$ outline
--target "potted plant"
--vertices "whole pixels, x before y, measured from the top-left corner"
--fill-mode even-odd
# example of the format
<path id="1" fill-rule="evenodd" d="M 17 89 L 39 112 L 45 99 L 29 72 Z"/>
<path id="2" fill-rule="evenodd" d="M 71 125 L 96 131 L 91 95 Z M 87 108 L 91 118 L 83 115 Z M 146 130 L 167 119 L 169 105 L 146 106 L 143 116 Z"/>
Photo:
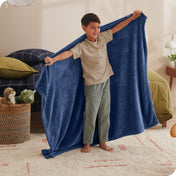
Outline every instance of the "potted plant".
<path id="1" fill-rule="evenodd" d="M 172 55 L 168 56 L 168 59 L 173 62 L 174 62 L 175 68 L 176 66 L 176 54 L 170 54 Z"/>

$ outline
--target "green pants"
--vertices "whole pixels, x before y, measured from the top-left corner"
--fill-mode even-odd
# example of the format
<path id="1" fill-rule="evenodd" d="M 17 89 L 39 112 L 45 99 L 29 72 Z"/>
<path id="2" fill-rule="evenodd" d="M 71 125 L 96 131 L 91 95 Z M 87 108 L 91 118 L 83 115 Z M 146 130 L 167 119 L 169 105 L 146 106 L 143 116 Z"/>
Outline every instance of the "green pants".
<path id="1" fill-rule="evenodd" d="M 110 81 L 109 79 L 105 82 L 100 84 L 87 86 L 85 84 L 85 108 L 84 117 L 83 136 L 83 144 L 91 144 L 93 141 L 94 132 L 95 130 L 96 120 L 98 120 L 98 132 L 99 142 L 104 142 L 108 141 L 108 136 L 110 124 L 109 113 L 110 115 Z"/>

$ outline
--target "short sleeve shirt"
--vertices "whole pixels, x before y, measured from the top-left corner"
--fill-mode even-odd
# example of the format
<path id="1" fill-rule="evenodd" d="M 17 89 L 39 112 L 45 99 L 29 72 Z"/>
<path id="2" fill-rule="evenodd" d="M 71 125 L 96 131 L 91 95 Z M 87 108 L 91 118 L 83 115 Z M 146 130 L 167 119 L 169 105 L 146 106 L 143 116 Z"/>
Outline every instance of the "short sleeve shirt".
<path id="1" fill-rule="evenodd" d="M 113 73 L 112 68 L 109 62 L 107 50 L 107 43 L 111 41 L 113 38 L 112 30 L 110 29 L 103 32 L 100 32 L 95 42 L 93 42 L 87 39 L 87 38 L 81 42 L 76 45 L 71 49 L 73 53 L 73 59 L 76 59 L 80 57 L 83 70 L 83 77 L 85 81 L 85 85 L 93 85 L 102 83 L 106 81 L 109 77 L 113 75 Z"/>

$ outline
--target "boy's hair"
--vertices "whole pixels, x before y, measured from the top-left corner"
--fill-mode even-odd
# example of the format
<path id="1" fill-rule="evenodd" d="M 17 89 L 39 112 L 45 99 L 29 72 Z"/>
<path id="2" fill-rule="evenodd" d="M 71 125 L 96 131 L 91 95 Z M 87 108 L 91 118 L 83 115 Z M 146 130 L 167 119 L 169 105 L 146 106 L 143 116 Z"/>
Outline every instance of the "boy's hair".
<path id="1" fill-rule="evenodd" d="M 96 22 L 100 24 L 100 20 L 98 16 L 96 14 L 92 13 L 88 13 L 84 15 L 81 20 L 81 24 L 87 27 L 88 26 L 90 22 Z"/>

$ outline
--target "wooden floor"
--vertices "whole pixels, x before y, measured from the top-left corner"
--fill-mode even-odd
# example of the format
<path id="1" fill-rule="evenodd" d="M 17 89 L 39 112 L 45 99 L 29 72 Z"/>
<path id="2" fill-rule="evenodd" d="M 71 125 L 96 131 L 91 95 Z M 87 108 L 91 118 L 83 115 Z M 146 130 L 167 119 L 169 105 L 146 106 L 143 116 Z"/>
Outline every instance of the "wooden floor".
<path id="1" fill-rule="evenodd" d="M 31 115 L 31 133 L 44 133 L 43 122 L 42 124 L 41 113 L 39 112 L 32 112 Z"/>
<path id="2" fill-rule="evenodd" d="M 174 113 L 173 118 L 167 121 L 167 127 L 165 127 L 170 129 L 176 122 L 176 107 L 173 108 Z"/>
<path id="3" fill-rule="evenodd" d="M 31 133 L 44 133 L 43 122 L 42 124 L 41 113 L 39 112 L 33 112 L 31 115 Z M 166 128 L 170 129 L 176 122 L 176 106 L 174 109 L 174 113 L 173 118 L 168 121 L 167 122 L 167 126 Z M 158 128 L 162 127 L 162 124 L 158 124 L 157 127 Z"/>

